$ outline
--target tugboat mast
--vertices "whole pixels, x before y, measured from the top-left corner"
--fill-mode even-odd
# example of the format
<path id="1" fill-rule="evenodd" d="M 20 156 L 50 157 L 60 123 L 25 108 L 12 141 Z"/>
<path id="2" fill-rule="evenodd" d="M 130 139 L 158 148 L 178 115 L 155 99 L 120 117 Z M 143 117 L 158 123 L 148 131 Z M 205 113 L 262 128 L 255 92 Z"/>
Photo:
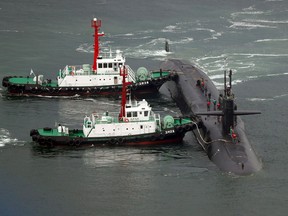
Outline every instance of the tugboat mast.
<path id="1" fill-rule="evenodd" d="M 94 18 L 91 22 L 91 27 L 94 28 L 94 56 L 92 70 L 93 68 L 94 73 L 96 73 L 97 69 L 97 60 L 99 56 L 99 37 L 104 36 L 104 32 L 100 33 L 99 34 L 99 30 L 101 26 L 101 20 L 97 20 L 97 18 Z"/>
<path id="2" fill-rule="evenodd" d="M 121 67 L 120 74 L 122 77 L 122 88 L 121 103 L 121 107 L 119 115 L 119 120 L 122 120 L 123 122 L 125 115 L 125 111 L 127 99 L 127 86 L 132 84 L 130 83 L 132 82 L 126 82 L 126 78 L 128 75 L 128 71 L 126 67 L 125 68 L 125 64 L 122 69 Z"/>

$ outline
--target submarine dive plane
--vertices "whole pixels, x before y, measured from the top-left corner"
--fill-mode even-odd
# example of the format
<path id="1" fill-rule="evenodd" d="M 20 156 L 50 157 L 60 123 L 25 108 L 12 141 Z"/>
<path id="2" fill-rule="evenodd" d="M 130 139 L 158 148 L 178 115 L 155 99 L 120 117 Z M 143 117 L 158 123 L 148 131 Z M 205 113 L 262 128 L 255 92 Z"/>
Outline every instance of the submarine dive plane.
<path id="1" fill-rule="evenodd" d="M 247 115 L 260 114 L 260 111 L 250 111 L 238 110 L 234 100 L 234 95 L 232 91 L 232 71 L 230 70 L 228 75 L 229 79 L 229 83 L 227 85 L 226 70 L 224 74 L 224 90 L 223 94 L 219 93 L 216 87 L 209 77 L 201 69 L 187 61 L 175 59 L 172 59 L 162 63 L 162 68 L 177 71 L 178 77 L 176 81 L 169 81 L 164 85 L 170 93 L 170 95 L 180 109 L 183 115 L 197 116 L 200 123 L 199 127 L 196 127 L 193 132 L 198 142 L 206 152 L 209 158 L 218 166 L 221 171 L 238 175 L 250 175 L 262 169 L 262 163 L 257 156 L 246 136 L 245 131 L 244 124 L 239 115 Z"/>

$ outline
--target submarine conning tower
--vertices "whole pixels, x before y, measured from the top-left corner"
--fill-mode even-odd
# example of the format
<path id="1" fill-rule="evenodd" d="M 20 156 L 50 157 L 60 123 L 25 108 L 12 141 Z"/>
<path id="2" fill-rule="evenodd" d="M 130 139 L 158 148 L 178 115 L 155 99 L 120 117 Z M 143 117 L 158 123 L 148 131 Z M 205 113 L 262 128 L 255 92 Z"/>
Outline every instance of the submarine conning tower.
<path id="1" fill-rule="evenodd" d="M 227 87 L 227 80 L 226 69 L 224 72 L 224 95 L 220 94 L 219 99 L 219 111 L 197 112 L 194 114 L 198 115 L 217 116 L 221 116 L 222 118 L 222 131 L 224 136 L 227 135 L 232 135 L 232 131 L 233 131 L 236 124 L 237 116 L 238 115 L 246 115 L 261 114 L 261 112 L 259 111 L 239 111 L 237 110 L 237 106 L 234 101 L 235 97 L 232 91 L 232 71 L 230 68 L 229 73 L 229 84 Z M 210 100 L 209 96 L 207 100 Z M 233 133 L 235 136 L 234 131 Z"/>
<path id="2" fill-rule="evenodd" d="M 234 96 L 232 92 L 232 70 L 230 70 L 229 73 L 229 86 L 227 89 L 226 80 L 226 71 L 224 71 L 224 89 L 223 108 L 223 117 L 222 121 L 223 129 L 223 133 L 226 134 L 230 133 L 230 129 L 233 128 L 234 128 L 234 110 L 236 107 L 236 105 L 234 103 Z"/>

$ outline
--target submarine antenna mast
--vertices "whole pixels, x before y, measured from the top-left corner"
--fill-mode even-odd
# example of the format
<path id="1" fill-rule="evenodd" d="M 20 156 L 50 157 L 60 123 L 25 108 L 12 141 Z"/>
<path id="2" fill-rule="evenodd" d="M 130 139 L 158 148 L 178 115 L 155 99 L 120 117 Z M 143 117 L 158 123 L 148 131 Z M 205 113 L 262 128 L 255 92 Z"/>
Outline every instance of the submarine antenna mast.
<path id="1" fill-rule="evenodd" d="M 94 53 L 93 64 L 92 69 L 95 74 L 97 70 L 97 60 L 99 56 L 99 37 L 104 36 L 104 32 L 100 33 L 99 34 L 99 30 L 101 26 L 101 20 L 97 20 L 97 18 L 94 18 L 91 22 L 91 27 L 94 28 Z"/>

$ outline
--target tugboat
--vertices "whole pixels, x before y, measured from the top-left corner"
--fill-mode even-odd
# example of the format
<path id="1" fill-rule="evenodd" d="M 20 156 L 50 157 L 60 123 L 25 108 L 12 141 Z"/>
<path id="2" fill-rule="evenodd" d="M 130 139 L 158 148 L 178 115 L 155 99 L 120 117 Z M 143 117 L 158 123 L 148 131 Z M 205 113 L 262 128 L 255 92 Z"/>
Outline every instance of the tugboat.
<path id="1" fill-rule="evenodd" d="M 107 112 L 103 114 L 93 113 L 89 116 L 85 116 L 82 129 L 69 129 L 68 127 L 61 125 L 54 129 L 50 128 L 34 129 L 30 131 L 30 135 L 33 141 L 41 145 L 48 146 L 76 146 L 104 144 L 111 145 L 149 145 L 173 143 L 177 143 L 181 142 L 186 132 L 195 128 L 197 123 L 190 117 L 173 117 L 170 115 L 166 115 L 162 120 L 159 114 L 155 114 L 145 99 L 139 101 L 131 100 L 131 95 L 127 87 L 131 84 L 125 80 L 129 75 L 127 70 L 124 65 L 121 70 L 122 82 L 122 95 L 120 112 L 114 113 Z"/>
<path id="2" fill-rule="evenodd" d="M 207 154 L 210 159 L 224 172 L 231 173 L 238 175 L 250 175 L 258 171 L 262 168 L 262 164 L 253 149 L 246 135 L 245 130 L 244 123 L 240 117 L 242 115 L 248 115 L 259 114 L 262 112 L 250 110 L 250 111 L 238 109 L 235 102 L 235 97 L 232 91 L 232 70 L 229 70 L 229 81 L 227 85 L 226 71 L 224 71 L 224 92 L 219 92 L 213 82 L 205 72 L 189 62 L 182 60 L 172 59 L 163 63 L 163 68 L 168 68 L 172 70 L 178 71 L 179 75 L 175 82 L 167 82 L 166 86 L 170 93 L 171 97 L 175 100 L 183 115 L 197 115 L 203 128 L 196 128 L 193 132 L 198 142 Z"/>
<path id="3" fill-rule="evenodd" d="M 95 18 L 91 21 L 91 27 L 94 28 L 94 52 L 93 65 L 88 64 L 78 65 L 66 65 L 62 70 L 60 69 L 56 80 L 44 79 L 43 75 L 37 75 L 31 70 L 30 75 L 26 77 L 18 76 L 5 76 L 2 81 L 3 87 L 6 87 L 8 96 L 72 96 L 76 95 L 81 96 L 86 96 L 109 95 L 121 94 L 122 84 L 122 78 L 120 74 L 120 69 L 125 63 L 125 58 L 120 50 L 105 52 L 100 51 L 99 38 L 105 35 L 103 32 L 99 33 L 102 21 Z M 127 65 L 125 65 L 128 71 L 128 80 L 130 83 L 129 87 L 139 93 L 150 93 L 158 90 L 165 81 L 174 79 L 177 75 L 169 71 L 148 71 L 145 67 L 141 67 L 135 72 Z"/>

